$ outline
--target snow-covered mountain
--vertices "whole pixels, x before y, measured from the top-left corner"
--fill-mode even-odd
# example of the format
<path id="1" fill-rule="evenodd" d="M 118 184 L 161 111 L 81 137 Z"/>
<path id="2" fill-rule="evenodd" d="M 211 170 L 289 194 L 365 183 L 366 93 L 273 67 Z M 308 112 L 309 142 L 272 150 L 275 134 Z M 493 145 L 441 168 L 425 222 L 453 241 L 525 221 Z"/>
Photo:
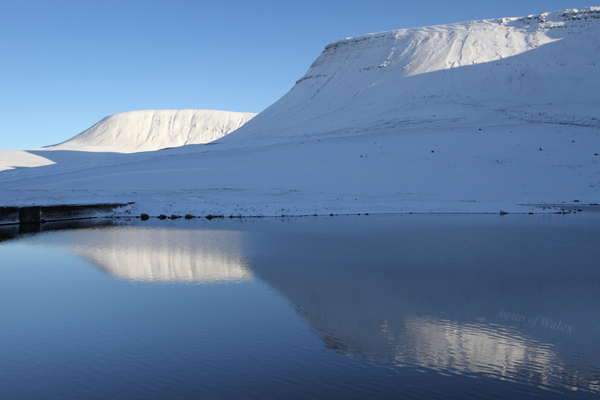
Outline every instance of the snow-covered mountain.
<path id="1" fill-rule="evenodd" d="M 497 124 L 499 120 L 513 119 L 533 122 L 570 124 L 600 127 L 600 98 L 598 94 L 600 61 L 600 6 L 583 9 L 553 12 L 520 18 L 505 18 L 429 27 L 397 30 L 348 38 L 329 44 L 305 74 L 288 93 L 241 130 L 223 141 L 279 137 L 340 136 L 371 131 L 399 131 L 411 129 Z"/>
<path id="2" fill-rule="evenodd" d="M 60 144 L 47 147 L 47 149 L 88 151 L 108 151 L 126 153 L 155 150 L 192 144 L 202 144 L 209 143 L 226 135 L 239 128 L 257 114 L 250 113 L 207 110 L 145 110 L 120 113 L 106 117 L 87 130 L 72 138 Z"/>
<path id="3" fill-rule="evenodd" d="M 62 162 L 80 161 L 103 157 L 103 153 L 130 153 L 156 150 L 193 144 L 206 144 L 233 132 L 255 116 L 255 113 L 249 113 L 208 110 L 144 110 L 116 114 L 106 117 L 85 131 L 62 143 L 32 150 L 0 150 L 0 171 L 17 168 L 37 167 Z M 97 154 L 87 154 L 92 152 Z"/>
<path id="4" fill-rule="evenodd" d="M 600 6 L 517 18 L 506 18 L 385 32 L 344 39 L 328 45 L 308 71 L 285 96 L 232 133 L 214 141 L 212 146 L 186 146 L 169 150 L 91 159 L 17 171 L 5 171 L 0 174 L 0 204 L 105 202 L 120 201 L 136 202 L 137 212 L 173 214 L 275 215 L 381 212 L 525 212 L 538 210 L 531 204 L 600 204 Z M 124 129 L 115 138 L 124 143 L 144 137 Z M 99 146 L 105 143 L 90 132 L 84 141 Z M 69 144 L 82 150 L 82 142 Z"/>

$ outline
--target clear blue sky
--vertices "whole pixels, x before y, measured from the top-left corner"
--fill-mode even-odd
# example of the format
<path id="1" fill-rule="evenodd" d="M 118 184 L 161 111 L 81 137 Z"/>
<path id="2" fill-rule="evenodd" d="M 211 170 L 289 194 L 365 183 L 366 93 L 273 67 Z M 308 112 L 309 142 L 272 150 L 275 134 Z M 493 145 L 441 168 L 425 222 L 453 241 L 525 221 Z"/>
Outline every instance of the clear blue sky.
<path id="1" fill-rule="evenodd" d="M 305 72 L 327 43 L 346 37 L 388 30 L 492 18 L 517 16 L 595 5 L 571 0 L 437 1 L 331 1 L 323 0 L 285 1 L 97 0 L 0 0 L 0 149 L 27 149 L 61 142 L 85 130 L 105 116 L 121 112 L 146 109 L 208 109 L 259 112 L 284 95 Z"/>

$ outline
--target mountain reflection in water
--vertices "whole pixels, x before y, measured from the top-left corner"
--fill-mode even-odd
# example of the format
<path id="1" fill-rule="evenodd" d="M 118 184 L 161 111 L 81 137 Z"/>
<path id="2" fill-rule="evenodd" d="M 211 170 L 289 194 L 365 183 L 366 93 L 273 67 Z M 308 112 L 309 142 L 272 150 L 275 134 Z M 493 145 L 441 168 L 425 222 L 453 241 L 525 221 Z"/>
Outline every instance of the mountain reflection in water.
<path id="1" fill-rule="evenodd" d="M 600 273 L 596 265 L 600 257 L 600 234 L 592 219 L 580 227 L 574 221 L 559 217 L 530 220 L 472 216 L 382 219 L 371 225 L 350 219 L 335 231 L 326 222 L 322 231 L 310 230 L 308 224 L 292 234 L 270 235 L 271 253 L 262 262 L 249 265 L 255 275 L 285 295 L 322 338 L 326 346 L 358 359 L 391 365 L 431 369 L 444 373 L 490 377 L 547 388 L 582 389 L 600 392 L 600 315 L 594 305 L 600 304 Z M 561 330 L 548 324 L 548 320 L 557 321 L 569 328 Z"/>
<path id="2" fill-rule="evenodd" d="M 92 261 L 109 273 L 119 278 L 135 280 L 175 282 L 193 282 L 202 283 L 230 281 L 242 281 L 252 278 L 252 273 L 244 264 L 240 251 L 240 233 L 233 231 L 207 231 L 185 230 L 187 231 L 154 229 L 138 231 L 133 235 L 127 230 L 112 230 L 103 235 L 100 245 L 76 248 L 76 253 Z"/>
<path id="3" fill-rule="evenodd" d="M 81 229 L 60 246 L 88 260 L 106 272 L 117 278 L 137 281 L 162 282 L 212 283 L 217 282 L 237 282 L 252 279 L 252 273 L 244 263 L 242 251 L 242 233 L 236 231 L 226 230 L 217 231 L 150 228 L 113 227 L 109 229 Z"/>
<path id="4" fill-rule="evenodd" d="M 255 280 L 263 282 L 283 295 L 329 349 L 363 363 L 432 371 L 453 376 L 483 377 L 551 390 L 600 392 L 600 324 L 596 307 L 600 302 L 600 273 L 596 264 L 600 257 L 598 229 L 593 223 L 546 217 L 528 221 L 487 216 L 446 218 L 429 217 L 404 218 L 334 219 L 299 220 L 283 222 L 221 223 L 224 229 L 173 229 L 137 227 L 117 227 L 81 230 L 45 237 L 42 242 L 65 249 L 86 259 L 113 276 L 122 279 L 153 282 L 224 283 Z"/>

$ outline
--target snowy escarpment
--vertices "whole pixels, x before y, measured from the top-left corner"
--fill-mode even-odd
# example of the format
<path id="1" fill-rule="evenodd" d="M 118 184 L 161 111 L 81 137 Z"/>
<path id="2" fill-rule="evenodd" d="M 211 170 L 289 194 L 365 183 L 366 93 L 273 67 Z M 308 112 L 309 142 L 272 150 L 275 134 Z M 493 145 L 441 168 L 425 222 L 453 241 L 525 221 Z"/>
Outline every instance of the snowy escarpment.
<path id="1" fill-rule="evenodd" d="M 600 59 L 600 6 L 585 9 L 554 12 L 520 18 L 506 18 L 376 33 L 345 39 L 329 44 L 305 74 L 287 94 L 239 131 L 223 140 L 245 140 L 249 138 L 302 137 L 317 135 L 343 135 L 375 131 L 495 123 L 500 120 L 514 120 L 581 125 L 600 127 L 598 112 L 600 101 L 598 92 Z"/>
<path id="2" fill-rule="evenodd" d="M 193 144 L 207 144 L 234 131 L 253 118 L 257 114 L 249 113 L 208 110 L 145 110 L 120 113 L 106 117 L 85 131 L 60 144 L 29 150 L 0 150 L 0 171 L 18 168 L 28 168 L 67 162 L 88 160 L 118 153 L 130 153 L 156 150 Z"/>
<path id="3" fill-rule="evenodd" d="M 84 132 L 60 144 L 47 148 L 55 150 L 108 151 L 126 153 L 156 150 L 169 147 L 176 147 L 191 144 L 202 144 L 209 143 L 226 135 L 239 128 L 257 114 L 250 113 L 207 110 L 145 110 L 120 113 L 106 117 Z"/>
<path id="4" fill-rule="evenodd" d="M 287 95 L 235 131 L 205 146 L 185 146 L 166 150 L 82 159 L 48 166 L 0 172 L 0 205 L 135 202 L 136 212 L 157 215 L 232 215 L 236 216 L 416 212 L 536 212 L 535 204 L 600 204 L 600 67 L 600 6 L 520 18 L 497 19 L 377 33 L 342 40 L 329 45 Z M 91 133 L 82 143 L 69 143 L 80 151 L 94 141 Z M 117 140 L 124 144 L 128 139 L 124 130 Z M 68 152 L 47 151 L 61 156 Z"/>

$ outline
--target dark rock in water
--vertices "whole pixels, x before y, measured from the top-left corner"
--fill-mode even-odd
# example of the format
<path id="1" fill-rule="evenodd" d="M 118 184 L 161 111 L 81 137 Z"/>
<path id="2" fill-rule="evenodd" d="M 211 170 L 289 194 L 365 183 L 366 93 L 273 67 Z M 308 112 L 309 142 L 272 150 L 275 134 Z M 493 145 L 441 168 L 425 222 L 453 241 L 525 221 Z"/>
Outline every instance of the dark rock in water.
<path id="1" fill-rule="evenodd" d="M 214 217 L 214 216 L 210 214 L 204 217 L 208 220 L 212 220 Z"/>
<path id="2" fill-rule="evenodd" d="M 186 214 L 185 217 L 185 219 L 189 219 L 187 220 L 194 218 L 194 216 L 190 214 Z"/>
<path id="3" fill-rule="evenodd" d="M 170 219 L 174 220 L 182 217 L 174 214 L 172 215 L 171 215 Z"/>
<path id="4" fill-rule="evenodd" d="M 162 214 L 161 213 L 158 217 L 158 219 L 163 220 L 167 219 L 166 215 Z"/>
<path id="5" fill-rule="evenodd" d="M 149 215 L 144 213 L 143 212 L 140 216 L 140 219 L 143 221 L 145 221 L 149 219 Z"/>

